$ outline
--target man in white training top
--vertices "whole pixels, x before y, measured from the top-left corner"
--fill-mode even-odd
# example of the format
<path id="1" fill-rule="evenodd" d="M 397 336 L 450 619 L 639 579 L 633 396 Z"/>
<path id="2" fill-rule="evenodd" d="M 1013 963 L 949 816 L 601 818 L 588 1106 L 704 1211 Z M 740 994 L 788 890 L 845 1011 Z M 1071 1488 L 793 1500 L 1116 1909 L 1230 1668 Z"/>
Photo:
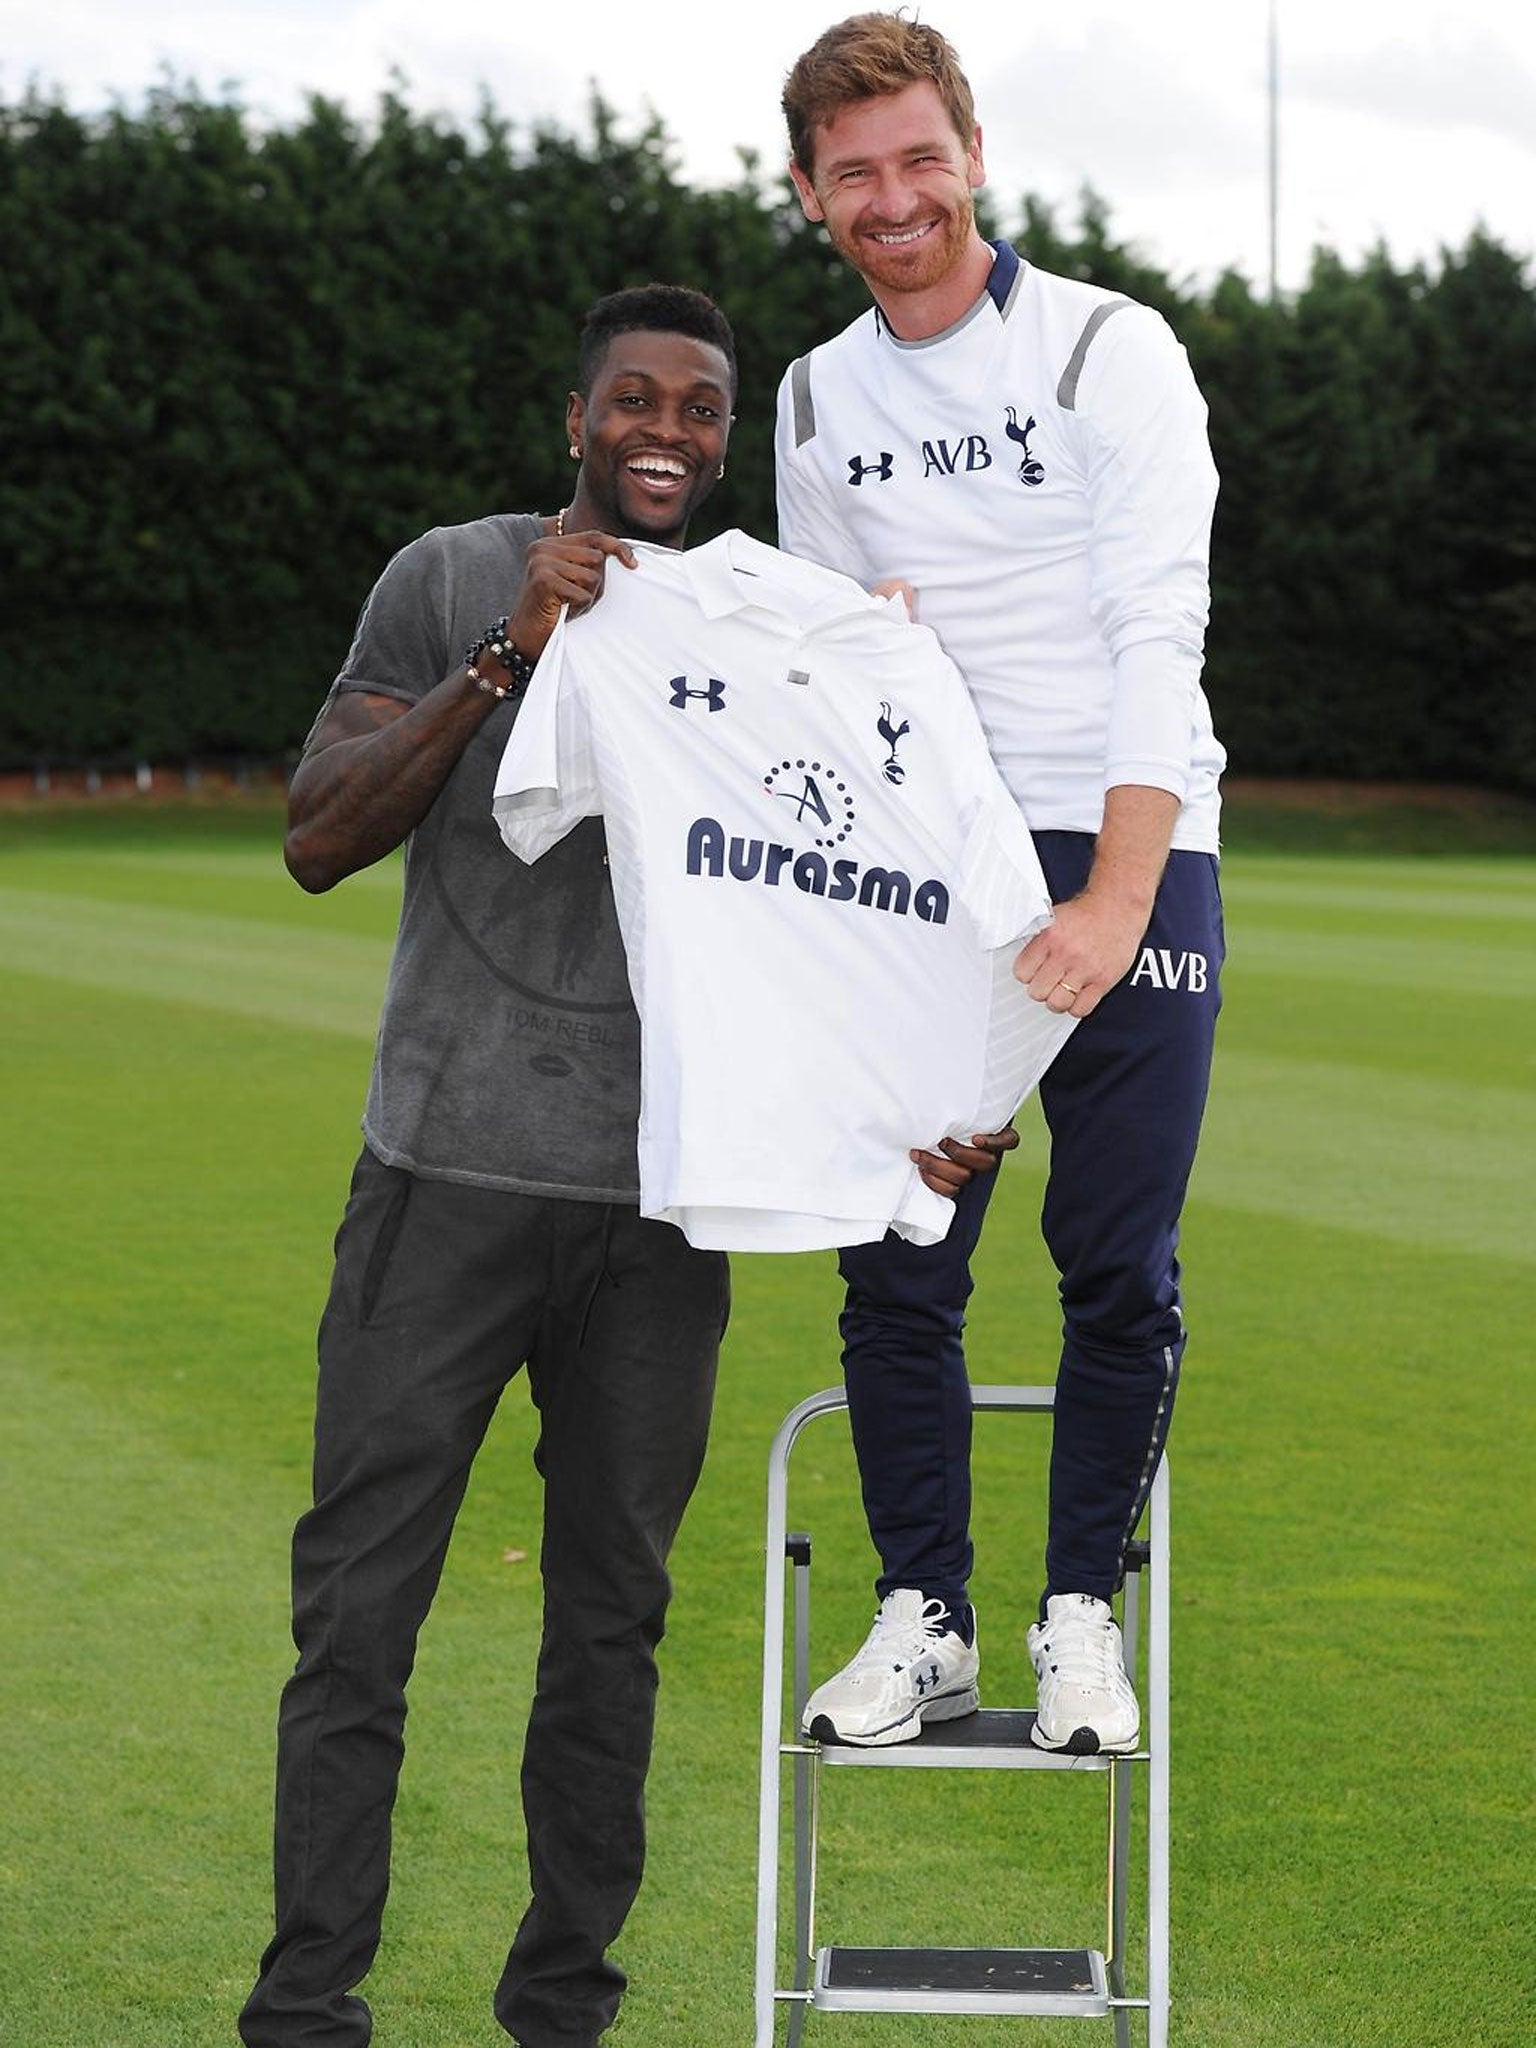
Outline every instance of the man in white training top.
<path id="1" fill-rule="evenodd" d="M 877 587 L 903 587 L 964 674 L 998 765 L 1032 829 L 1057 912 L 1014 969 L 1036 1000 L 1082 1021 L 1039 1088 L 1052 1146 L 1042 1230 L 1061 1277 L 1063 1340 L 1056 1394 L 1045 1587 L 1027 1642 L 1040 1684 L 1035 1742 L 1085 1754 L 1134 1748 L 1140 1720 L 1110 1605 L 1166 1436 L 1185 1340 L 1179 1293 L 1178 1224 L 1207 1089 L 1224 945 L 1217 874 L 1220 749 L 1200 684 L 1215 484 L 1202 404 L 1182 349 L 1158 314 L 1107 292 L 1042 272 L 977 230 L 971 194 L 984 182 L 981 133 L 955 52 L 935 28 L 875 12 L 834 26 L 795 64 L 783 93 L 802 208 L 864 278 L 876 303 L 848 329 L 791 366 L 780 390 L 777 453 L 781 544 Z M 881 1562 L 877 1623 L 861 1652 L 807 1702 L 806 1727 L 822 1738 L 881 1745 L 976 1704 L 975 1616 L 968 1602 L 970 1402 L 961 1339 L 973 1249 L 996 1176 L 980 1173 L 962 1189 L 949 1237 L 928 1249 L 889 1239 L 843 1253 L 845 1375 L 868 1521 Z"/>

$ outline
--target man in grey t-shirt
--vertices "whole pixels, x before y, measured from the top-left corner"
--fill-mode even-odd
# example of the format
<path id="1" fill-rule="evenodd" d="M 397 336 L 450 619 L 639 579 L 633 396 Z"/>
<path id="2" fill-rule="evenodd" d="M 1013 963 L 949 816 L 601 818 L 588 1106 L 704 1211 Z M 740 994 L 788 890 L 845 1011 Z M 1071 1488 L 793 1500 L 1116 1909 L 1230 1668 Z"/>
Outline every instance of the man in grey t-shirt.
<path id="1" fill-rule="evenodd" d="M 403 1751 L 406 1683 L 474 1457 L 505 1385 L 524 1364 L 540 1417 L 544 1629 L 522 1773 L 532 1895 L 495 1995 L 496 2017 L 522 2048 L 589 2048 L 614 2018 L 626 1980 L 608 1954 L 640 1884 L 656 1661 L 671 1586 L 664 1563 L 701 1466 L 729 1287 L 724 1258 L 637 1214 L 638 1038 L 598 821 L 590 821 L 531 868 L 510 857 L 491 818 L 492 783 L 522 688 L 564 605 L 581 611 L 635 560 L 620 534 L 681 546 L 690 514 L 722 473 L 737 377 L 730 326 L 707 298 L 652 285 L 601 300 L 587 316 L 567 422 L 578 475 L 571 505 L 553 518 L 506 514 L 428 533 L 393 558 L 372 594 L 292 784 L 285 858 L 301 886 L 318 892 L 406 844 L 404 897 L 355 1173 L 320 1334 L 313 1507 L 296 1526 L 293 1551 L 295 1669 L 280 1702 L 275 1842 L 276 1928 L 239 2026 L 247 2048 L 363 2048 L 372 2021 L 355 1988 L 374 1960 L 388 1880 L 390 1819 Z"/>

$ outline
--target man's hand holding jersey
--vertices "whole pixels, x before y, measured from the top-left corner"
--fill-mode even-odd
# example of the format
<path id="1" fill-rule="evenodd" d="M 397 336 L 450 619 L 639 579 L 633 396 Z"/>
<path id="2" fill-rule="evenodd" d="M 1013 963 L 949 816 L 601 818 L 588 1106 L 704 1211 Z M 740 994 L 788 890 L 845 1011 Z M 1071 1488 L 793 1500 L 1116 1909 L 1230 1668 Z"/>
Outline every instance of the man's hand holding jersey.
<path id="1" fill-rule="evenodd" d="M 925 1185 L 939 1195 L 953 1200 L 976 1174 L 995 1171 L 1004 1153 L 1016 1148 L 1019 1142 L 1018 1133 L 1011 1125 L 1000 1132 L 974 1135 L 969 1146 L 945 1137 L 933 1150 L 914 1149 L 909 1155 Z"/>
<path id="2" fill-rule="evenodd" d="M 1159 787 L 1124 783 L 1106 792 L 1104 815 L 1087 884 L 1078 896 L 1054 907 L 1054 920 L 1025 945 L 1014 964 L 1014 974 L 1031 996 L 1055 1012 L 1085 1018 L 1132 967 L 1148 926 L 1180 806 L 1180 798 Z"/>
<path id="3" fill-rule="evenodd" d="M 599 531 L 546 535 L 528 547 L 526 575 L 515 610 L 509 620 L 509 636 L 520 652 L 535 660 L 554 632 L 563 605 L 568 605 L 573 617 L 587 611 L 601 594 L 608 559 L 615 556 L 628 570 L 637 566 L 634 553 L 628 542 Z"/>
<path id="4" fill-rule="evenodd" d="M 1111 898 L 1095 897 L 1090 886 L 1082 895 L 1054 907 L 1054 920 L 1023 947 L 1014 966 L 1014 973 L 1032 998 L 1054 1012 L 1085 1018 L 1132 966 L 1147 923 L 1147 912 Z"/>

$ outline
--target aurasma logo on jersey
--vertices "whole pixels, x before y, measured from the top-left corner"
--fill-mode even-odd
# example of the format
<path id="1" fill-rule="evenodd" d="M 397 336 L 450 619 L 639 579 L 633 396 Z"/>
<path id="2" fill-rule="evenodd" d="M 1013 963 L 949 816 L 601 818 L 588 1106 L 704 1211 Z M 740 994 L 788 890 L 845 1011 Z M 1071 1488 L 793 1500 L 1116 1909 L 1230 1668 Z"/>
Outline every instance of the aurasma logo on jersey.
<path id="1" fill-rule="evenodd" d="M 833 901 L 848 901 L 940 926 L 948 921 L 950 901 L 947 885 L 935 878 L 916 881 L 902 869 L 862 865 L 852 858 L 827 858 L 852 835 L 858 812 L 848 778 L 832 762 L 788 754 L 763 772 L 761 789 L 771 799 L 792 808 L 797 825 L 812 836 L 813 848 L 801 850 L 759 836 L 729 835 L 715 818 L 701 816 L 689 827 L 685 871 L 692 876 L 779 885 L 783 879 L 804 894 Z M 897 748 L 913 727 L 888 700 L 882 700 L 874 729 L 886 753 L 879 766 L 886 781 L 899 788 L 907 772 Z M 726 682 L 712 677 L 701 687 L 684 675 L 669 679 L 670 704 L 681 711 L 702 702 L 711 713 L 725 708 Z M 804 675 L 791 671 L 791 680 L 805 682 Z"/>
<path id="2" fill-rule="evenodd" d="M 758 836 L 731 834 L 713 817 L 698 817 L 689 828 L 685 867 L 688 875 L 780 886 L 784 880 L 805 894 L 833 901 L 848 901 L 941 926 L 947 921 L 950 903 L 948 888 L 937 878 L 915 881 L 903 869 L 862 865 L 849 857 L 828 858 L 854 831 L 857 809 L 847 780 L 830 762 L 787 756 L 764 773 L 763 790 L 772 800 L 790 805 L 798 825 L 814 837 L 814 847 L 802 850 Z M 891 722 L 891 706 L 883 701 L 877 731 L 891 751 L 881 768 L 890 781 L 899 741 L 911 728 L 905 719 L 898 730 Z"/>
<path id="3" fill-rule="evenodd" d="M 951 437 L 936 434 L 918 442 L 913 460 L 921 464 L 921 479 L 991 470 L 995 457 L 985 434 L 973 432 Z M 1036 487 L 1045 480 L 1046 471 L 1043 463 L 1030 452 L 1030 437 L 1038 428 L 1033 414 L 1020 423 L 1016 407 L 1006 406 L 1003 432 L 1018 448 L 1017 477 L 1027 487 Z M 874 460 L 867 460 L 862 453 L 847 457 L 848 483 L 852 488 L 890 481 L 897 474 L 898 458 L 894 451 L 880 450 Z"/>
<path id="4" fill-rule="evenodd" d="M 943 882 L 932 878 L 916 881 L 901 869 L 878 866 L 862 867 L 858 861 L 843 857 L 831 859 L 814 850 L 797 852 L 793 847 L 753 836 L 731 834 L 713 817 L 699 817 L 692 823 L 687 837 L 686 872 L 691 876 L 777 886 L 785 882 L 807 895 L 833 901 L 847 901 L 900 916 L 914 915 L 921 921 L 941 926 L 948 921 L 950 893 Z"/>

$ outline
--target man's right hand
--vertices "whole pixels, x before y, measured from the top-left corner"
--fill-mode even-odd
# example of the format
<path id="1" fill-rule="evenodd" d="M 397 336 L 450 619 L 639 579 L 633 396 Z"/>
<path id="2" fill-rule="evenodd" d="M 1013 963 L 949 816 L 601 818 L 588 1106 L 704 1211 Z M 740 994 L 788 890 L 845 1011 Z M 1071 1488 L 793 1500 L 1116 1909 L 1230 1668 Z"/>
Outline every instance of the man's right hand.
<path id="1" fill-rule="evenodd" d="M 508 633 L 517 651 L 536 661 L 556 628 L 562 606 L 568 606 L 572 617 L 588 610 L 601 594 L 608 557 L 615 557 L 629 570 L 637 566 L 636 554 L 625 540 L 595 530 L 540 538 L 529 547 L 524 582 L 516 608 L 509 618 Z"/>
<path id="2" fill-rule="evenodd" d="M 300 886 L 317 893 L 393 851 L 425 816 L 471 739 L 496 709 L 499 699 L 475 687 L 460 667 L 413 704 L 369 692 L 344 692 L 333 701 L 313 736 L 290 786 L 285 861 Z M 528 548 L 524 580 L 506 630 L 514 648 L 532 662 L 539 658 L 556 628 L 563 605 L 577 615 L 598 600 L 610 556 L 633 569 L 638 558 L 626 542 L 599 531 L 542 536 Z"/>
<path id="3" fill-rule="evenodd" d="M 1019 1146 L 1019 1133 L 1010 1124 L 997 1133 L 974 1134 L 970 1146 L 946 1137 L 933 1149 L 914 1149 L 909 1155 L 925 1185 L 941 1196 L 954 1199 L 965 1185 L 978 1174 L 996 1171 L 1005 1153 Z"/>

